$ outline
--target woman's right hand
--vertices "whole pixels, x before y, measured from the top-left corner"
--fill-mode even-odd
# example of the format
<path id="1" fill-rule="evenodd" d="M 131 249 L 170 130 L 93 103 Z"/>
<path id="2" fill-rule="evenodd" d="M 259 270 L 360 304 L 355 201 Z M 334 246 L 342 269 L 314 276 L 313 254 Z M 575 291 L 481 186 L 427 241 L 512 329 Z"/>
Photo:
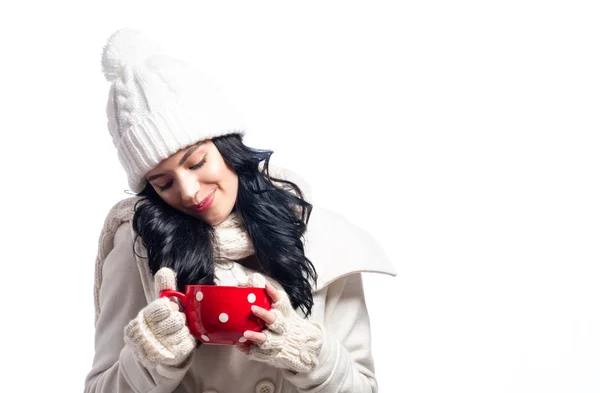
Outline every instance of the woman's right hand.
<path id="1" fill-rule="evenodd" d="M 186 323 L 185 313 L 179 311 L 178 304 L 166 297 L 165 297 L 156 299 L 141 310 L 135 318 L 125 327 L 125 343 L 132 348 L 137 358 L 147 367 L 154 367 L 159 364 L 163 364 L 171 366 L 178 366 L 186 362 L 196 347 L 196 340 L 190 333 Z M 162 268 L 155 274 L 155 287 L 157 296 L 163 291 L 168 289 L 175 290 L 176 286 L 175 274 L 170 268 Z"/>

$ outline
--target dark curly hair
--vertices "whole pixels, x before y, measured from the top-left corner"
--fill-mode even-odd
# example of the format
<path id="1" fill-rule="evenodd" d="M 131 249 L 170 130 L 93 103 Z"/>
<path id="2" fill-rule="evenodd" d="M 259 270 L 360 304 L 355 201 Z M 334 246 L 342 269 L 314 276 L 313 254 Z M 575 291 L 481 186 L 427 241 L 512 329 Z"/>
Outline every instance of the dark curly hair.
<path id="1" fill-rule="evenodd" d="M 269 160 L 274 151 L 254 149 L 244 145 L 241 134 L 231 134 L 211 139 L 227 164 L 234 169 L 239 179 L 237 198 L 233 209 L 238 212 L 253 244 L 260 272 L 278 281 L 286 291 L 294 308 L 300 307 L 306 316 L 310 315 L 313 304 L 311 281 L 316 283 L 317 273 L 311 261 L 305 256 L 303 239 L 313 206 L 304 199 L 303 193 L 294 182 L 269 176 Z M 136 203 L 132 226 L 148 251 L 148 264 L 153 275 L 162 267 L 170 267 L 177 275 L 177 284 L 180 291 L 190 284 L 214 284 L 213 247 L 216 235 L 212 226 L 199 219 L 175 209 L 162 200 L 148 182 L 144 189 L 137 195 L 143 197 Z M 258 164 L 264 161 L 261 169 Z"/>

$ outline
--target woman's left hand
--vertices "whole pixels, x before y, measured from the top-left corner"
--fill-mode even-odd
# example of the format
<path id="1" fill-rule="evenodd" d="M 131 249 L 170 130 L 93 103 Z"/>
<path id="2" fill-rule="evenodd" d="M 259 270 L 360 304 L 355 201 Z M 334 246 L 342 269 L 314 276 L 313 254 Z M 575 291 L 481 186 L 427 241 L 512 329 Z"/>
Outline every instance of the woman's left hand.
<path id="1" fill-rule="evenodd" d="M 266 280 L 265 290 L 273 302 L 270 311 L 257 306 L 252 306 L 252 312 L 266 323 L 266 329 L 261 332 L 246 331 L 243 336 L 253 343 L 248 346 L 239 346 L 240 350 L 248 354 L 251 359 L 269 364 L 275 367 L 290 370 L 296 372 L 308 372 L 316 366 L 318 356 L 321 350 L 323 338 L 323 331 L 320 324 L 301 318 L 293 308 L 287 294 L 283 290 L 278 291 Z"/>
<path id="2" fill-rule="evenodd" d="M 274 312 L 270 311 L 258 306 L 254 305 L 251 308 L 254 315 L 263 320 L 267 325 L 271 325 L 275 323 L 277 316 Z M 264 344 L 267 338 L 266 334 L 262 332 L 256 332 L 248 330 L 243 334 L 246 339 L 258 344 Z M 270 282 L 266 281 L 265 287 L 267 294 L 270 298 L 272 303 L 276 303 L 280 301 L 280 296 L 277 291 L 277 290 Z M 248 349 L 247 347 L 243 347 L 241 348 Z"/>

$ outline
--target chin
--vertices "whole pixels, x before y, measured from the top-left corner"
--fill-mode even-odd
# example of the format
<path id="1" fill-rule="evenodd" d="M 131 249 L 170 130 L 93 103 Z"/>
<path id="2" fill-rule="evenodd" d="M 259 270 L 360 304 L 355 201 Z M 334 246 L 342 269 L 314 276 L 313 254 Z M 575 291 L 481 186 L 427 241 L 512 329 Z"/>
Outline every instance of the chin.
<path id="1" fill-rule="evenodd" d="M 209 212 L 212 214 L 209 214 L 204 217 L 200 217 L 202 220 L 209 224 L 213 226 L 217 225 L 221 223 L 227 219 L 233 209 L 233 207 L 230 209 L 222 209 L 217 212 Z"/>

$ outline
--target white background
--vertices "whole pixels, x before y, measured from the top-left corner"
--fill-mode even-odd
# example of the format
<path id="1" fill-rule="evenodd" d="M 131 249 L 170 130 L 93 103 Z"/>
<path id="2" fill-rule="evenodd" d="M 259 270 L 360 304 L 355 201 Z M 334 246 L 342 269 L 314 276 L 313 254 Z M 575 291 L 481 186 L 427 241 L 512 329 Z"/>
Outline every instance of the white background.
<path id="1" fill-rule="evenodd" d="M 600 392 L 599 142 L 600 104 L 600 14 L 591 1 L 457 1 L 369 2 L 174 2 L 4 2 L 0 14 L 2 152 L 1 156 L 3 311 L 1 319 L 3 376 L 0 390 L 81 392 L 93 355 L 93 272 L 99 232 L 108 209 L 124 196 L 127 185 L 106 127 L 105 109 L 108 88 L 100 69 L 101 48 L 111 32 L 124 26 L 138 27 L 163 38 L 180 57 L 194 61 L 215 77 L 242 110 L 249 129 L 247 144 L 276 151 L 271 162 L 292 168 L 312 186 L 315 202 L 338 212 L 376 237 L 398 270 L 398 277 L 372 275 L 365 277 L 380 392 L 546 392 Z"/>

